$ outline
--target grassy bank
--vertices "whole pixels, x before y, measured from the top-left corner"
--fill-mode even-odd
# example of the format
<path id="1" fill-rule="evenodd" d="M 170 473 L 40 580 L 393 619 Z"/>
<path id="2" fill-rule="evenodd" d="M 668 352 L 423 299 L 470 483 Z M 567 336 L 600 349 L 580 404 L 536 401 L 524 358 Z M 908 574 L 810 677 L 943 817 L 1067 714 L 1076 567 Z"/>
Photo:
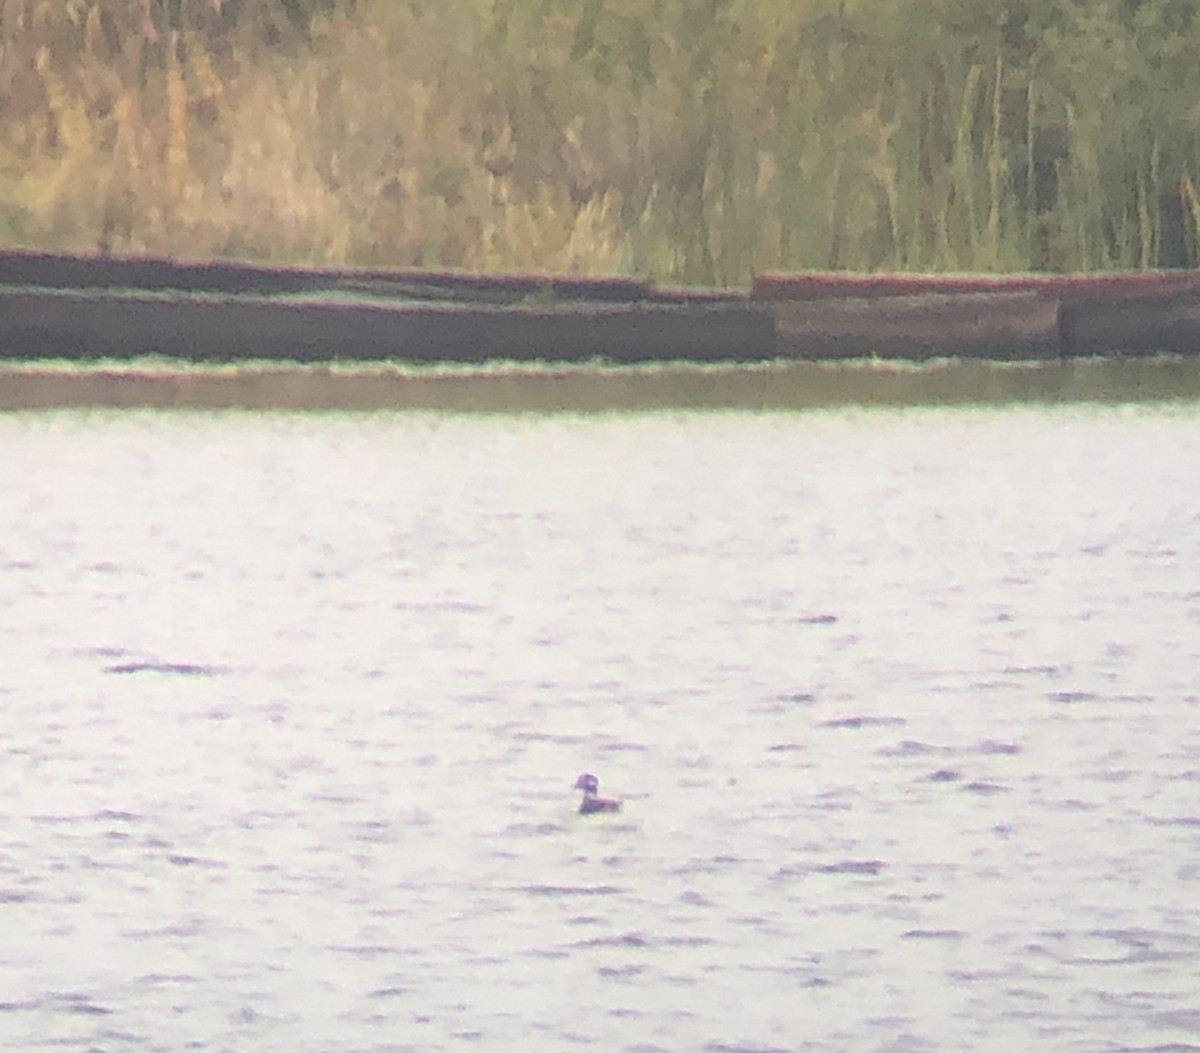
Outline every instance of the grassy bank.
<path id="1" fill-rule="evenodd" d="M 32 363 L 0 369 L 0 411 L 40 410 L 72 407 L 253 409 L 258 410 L 378 410 L 415 409 L 460 412 L 613 412 L 696 408 L 796 410 L 856 405 L 878 406 L 1092 402 L 1200 401 L 1200 360 L 1166 357 L 1011 363 L 943 359 L 918 366 L 872 360 L 707 366 L 685 364 L 613 368 L 506 364 L 469 368 L 251 366 L 190 368 L 156 362 L 98 364 L 82 367 L 59 363 Z"/>
<path id="2" fill-rule="evenodd" d="M 1195 266 L 1200 260 L 1200 131 L 1193 88 L 1200 63 L 1200 13 L 1187 0 L 752 0 L 127 0 L 0 0 L 0 242 L 34 247 L 342 263 L 637 274 L 668 282 L 745 284 L 756 271 L 807 268 L 1005 271 Z"/>

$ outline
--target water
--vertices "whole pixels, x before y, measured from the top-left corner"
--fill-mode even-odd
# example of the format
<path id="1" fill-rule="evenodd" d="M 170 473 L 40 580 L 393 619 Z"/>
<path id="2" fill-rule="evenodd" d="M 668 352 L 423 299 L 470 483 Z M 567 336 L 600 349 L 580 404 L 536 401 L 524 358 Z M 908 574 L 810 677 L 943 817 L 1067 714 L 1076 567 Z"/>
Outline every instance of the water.
<path id="1" fill-rule="evenodd" d="M 1200 410 L 1152 407 L 524 416 L 55 413 L 0 416 L 0 1049 L 9 1050 L 1088 1050 L 1200 1049 Z M 571 784 L 582 769 L 626 802 L 621 816 L 579 817 Z"/>

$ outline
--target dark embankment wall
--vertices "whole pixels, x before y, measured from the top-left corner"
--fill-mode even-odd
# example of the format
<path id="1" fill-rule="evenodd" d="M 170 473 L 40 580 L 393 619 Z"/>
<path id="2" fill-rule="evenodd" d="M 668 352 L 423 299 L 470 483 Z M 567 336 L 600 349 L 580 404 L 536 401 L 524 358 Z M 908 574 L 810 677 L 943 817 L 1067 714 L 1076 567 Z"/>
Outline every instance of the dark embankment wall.
<path id="1" fill-rule="evenodd" d="M 752 287 L 752 298 L 761 301 L 819 300 L 846 297 L 880 298 L 933 293 L 951 294 L 974 293 L 1038 293 L 1048 297 L 1096 297 L 1200 291 L 1200 270 L 1179 270 L 1062 275 L 1038 274 L 981 275 L 961 274 L 921 274 L 814 272 L 791 274 L 766 274 L 755 276 Z"/>
<path id="2" fill-rule="evenodd" d="M 301 362 L 398 359 L 413 362 L 511 360 L 586 361 L 597 357 L 620 362 L 682 359 L 696 361 L 769 359 L 776 355 L 775 325 L 769 314 L 751 305 L 745 293 L 710 289 L 660 289 L 634 278 L 520 274 L 486 274 L 408 269 L 364 270 L 274 267 L 234 261 L 202 262 L 0 251 L 0 357 L 92 359 L 162 355 L 194 361 L 287 359 Z"/>
<path id="3" fill-rule="evenodd" d="M 816 360 L 875 356 L 916 361 L 946 357 L 1041 360 L 1102 354 L 1200 354 L 1200 271 L 1062 276 L 1038 275 L 992 276 L 816 273 L 759 276 L 750 294 L 711 289 L 659 289 L 637 279 L 428 271 L 281 268 L 226 261 L 199 262 L 0 251 L 0 358 L 127 358 L 156 355 L 201 362 L 258 360 L 460 362 L 507 361 L 762 361 L 777 357 Z"/>
<path id="4" fill-rule="evenodd" d="M 1200 289 L 1194 286 L 1159 294 L 1113 295 L 1106 292 L 1085 292 L 1064 297 L 1060 308 L 1061 354 L 1067 356 L 1125 354 L 1148 355 L 1163 353 L 1200 355 Z"/>
<path id="5" fill-rule="evenodd" d="M 414 362 L 482 362 L 490 360 L 586 361 L 597 357 L 623 363 L 678 359 L 702 362 L 737 359 L 762 360 L 776 357 L 775 326 L 772 317 L 747 303 L 602 305 L 568 305 L 554 309 L 360 300 L 350 302 L 310 299 L 285 302 L 263 297 L 174 296 L 158 297 L 143 293 L 93 293 L 38 289 L 0 289 L 0 355 L 11 359 L 64 358 L 79 360 L 163 355 L 202 363 L 275 358 L 304 362 L 393 359 Z"/>
<path id="6" fill-rule="evenodd" d="M 770 311 L 776 320 L 779 352 L 782 356 L 808 359 L 860 357 L 869 352 L 880 357 L 916 360 L 956 356 L 1002 360 L 1057 358 L 1059 345 L 1058 302 L 1035 293 L 973 293 L 904 295 L 873 299 L 860 297 L 770 302 Z"/>
<path id="7" fill-rule="evenodd" d="M 781 356 L 815 358 L 871 353 L 884 357 L 915 359 L 949 356 L 1007 359 L 1122 354 L 1200 354 L 1200 272 L 1191 270 L 1077 275 L 1012 275 L 1008 276 L 855 274 L 821 273 L 758 276 L 754 282 L 751 296 L 776 318 Z"/>

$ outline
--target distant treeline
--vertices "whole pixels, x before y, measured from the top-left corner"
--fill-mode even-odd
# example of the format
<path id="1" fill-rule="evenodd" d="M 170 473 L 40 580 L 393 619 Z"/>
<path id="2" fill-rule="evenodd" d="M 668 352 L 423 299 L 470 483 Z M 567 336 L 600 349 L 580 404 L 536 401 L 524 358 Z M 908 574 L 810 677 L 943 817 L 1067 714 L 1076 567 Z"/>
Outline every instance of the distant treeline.
<path id="1" fill-rule="evenodd" d="M 1015 271 L 1196 266 L 1200 261 L 1200 6 L 1193 0 L 467 0 L 0 0 L 0 243 L 56 249 L 241 257 L 307 262 L 627 273 L 686 283 L 745 284 L 756 271 L 802 269 Z"/>

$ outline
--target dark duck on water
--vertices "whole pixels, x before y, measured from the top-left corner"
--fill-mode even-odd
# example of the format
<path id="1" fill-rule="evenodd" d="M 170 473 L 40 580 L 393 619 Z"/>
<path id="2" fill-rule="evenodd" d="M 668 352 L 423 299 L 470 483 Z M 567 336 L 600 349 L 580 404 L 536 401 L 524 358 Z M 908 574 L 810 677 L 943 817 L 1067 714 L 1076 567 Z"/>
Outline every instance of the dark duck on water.
<path id="1" fill-rule="evenodd" d="M 580 814 L 590 814 L 602 812 L 619 812 L 622 804 L 617 800 L 598 796 L 598 789 L 599 785 L 597 777 L 589 773 L 583 773 L 576 779 L 575 788 L 583 791 L 583 797 L 579 809 Z"/>

